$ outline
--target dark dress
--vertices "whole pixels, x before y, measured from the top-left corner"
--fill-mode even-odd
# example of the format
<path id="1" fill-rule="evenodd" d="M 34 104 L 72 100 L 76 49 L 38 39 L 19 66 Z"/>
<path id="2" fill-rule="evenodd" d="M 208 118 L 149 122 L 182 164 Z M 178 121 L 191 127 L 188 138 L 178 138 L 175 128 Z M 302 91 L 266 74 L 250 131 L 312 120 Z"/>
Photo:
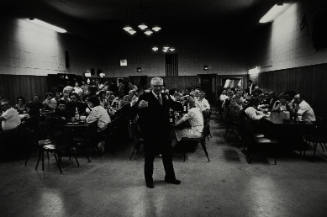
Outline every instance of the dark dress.
<path id="1" fill-rule="evenodd" d="M 144 140 L 145 162 L 145 167 L 144 169 L 146 182 L 152 182 L 153 167 L 153 163 L 154 159 L 157 154 L 162 154 L 162 159 L 166 175 L 166 179 L 175 179 L 175 175 L 172 160 L 172 148 L 170 144 L 170 140 L 171 126 L 169 122 L 169 109 L 172 108 L 173 109 L 179 106 L 179 104 L 173 101 L 166 95 L 162 94 L 162 105 L 160 102 L 152 92 L 142 94 L 138 101 L 144 100 L 148 102 L 148 107 L 146 108 L 139 109 L 138 113 L 139 115 L 139 123 L 142 133 Z"/>

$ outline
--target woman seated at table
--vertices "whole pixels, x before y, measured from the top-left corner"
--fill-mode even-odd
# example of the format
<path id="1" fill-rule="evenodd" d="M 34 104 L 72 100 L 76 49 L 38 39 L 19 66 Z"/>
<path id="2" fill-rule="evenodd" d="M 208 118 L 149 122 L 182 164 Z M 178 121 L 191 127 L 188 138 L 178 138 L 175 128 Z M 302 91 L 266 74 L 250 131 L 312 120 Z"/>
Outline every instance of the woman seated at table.
<path id="1" fill-rule="evenodd" d="M 178 142 L 183 138 L 200 138 L 202 135 L 203 130 L 204 126 L 204 121 L 203 116 L 201 110 L 197 107 L 196 106 L 195 101 L 193 97 L 189 97 L 188 104 L 189 102 L 189 109 L 187 113 L 179 120 L 176 122 L 176 126 L 177 126 L 188 121 L 190 125 L 191 126 L 183 129 L 176 129 L 176 138 Z"/>

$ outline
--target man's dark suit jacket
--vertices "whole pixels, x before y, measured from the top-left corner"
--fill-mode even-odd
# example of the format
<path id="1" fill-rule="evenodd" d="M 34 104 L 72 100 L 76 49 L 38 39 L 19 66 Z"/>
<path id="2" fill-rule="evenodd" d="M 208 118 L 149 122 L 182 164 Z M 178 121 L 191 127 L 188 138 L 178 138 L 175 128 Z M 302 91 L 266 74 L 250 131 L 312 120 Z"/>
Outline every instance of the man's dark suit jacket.
<path id="1" fill-rule="evenodd" d="M 146 147 L 145 146 L 146 150 L 159 151 L 168 146 L 169 146 L 170 135 L 171 131 L 171 125 L 169 122 L 169 108 L 176 109 L 180 104 L 171 100 L 168 95 L 162 93 L 162 106 L 160 102 L 152 92 L 147 92 L 140 96 L 139 101 L 144 100 L 148 102 L 148 107 L 146 108 L 139 109 L 139 124 L 141 128 L 142 134 L 145 140 L 146 146 L 152 146 L 150 147 Z"/>

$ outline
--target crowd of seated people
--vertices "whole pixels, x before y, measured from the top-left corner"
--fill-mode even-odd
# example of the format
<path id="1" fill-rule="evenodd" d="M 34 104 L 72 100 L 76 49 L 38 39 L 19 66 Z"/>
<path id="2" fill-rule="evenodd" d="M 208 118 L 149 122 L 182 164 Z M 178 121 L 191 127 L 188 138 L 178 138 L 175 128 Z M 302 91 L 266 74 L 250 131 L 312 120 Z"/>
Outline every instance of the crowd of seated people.
<path id="1" fill-rule="evenodd" d="M 66 124 L 82 119 L 88 124 L 96 123 L 97 129 L 97 147 L 100 152 L 104 152 L 106 145 L 108 131 L 124 143 L 130 138 L 129 129 L 131 123 L 137 124 L 137 104 L 140 96 L 143 92 L 152 91 L 140 89 L 134 84 L 120 81 L 118 85 L 106 82 L 97 82 L 89 84 L 83 81 L 81 87 L 77 81 L 73 86 L 68 85 L 61 89 L 56 89 L 52 92 L 46 92 L 43 100 L 36 94 L 31 100 L 26 103 L 24 97 L 18 97 L 15 106 L 10 106 L 9 101 L 3 98 L 1 100 L 1 114 L 0 118 L 1 122 L 0 139 L 4 137 L 5 131 L 12 130 L 19 127 L 23 123 L 32 130 L 38 136 L 47 134 L 43 132 L 47 129 L 44 125 L 49 123 L 57 129 L 57 135 L 68 136 L 60 133 Z M 178 109 L 180 113 L 181 120 L 178 122 L 189 122 L 188 129 L 180 129 L 177 133 L 179 141 L 183 137 L 200 137 L 203 130 L 203 118 L 210 113 L 210 104 L 205 98 L 205 93 L 198 89 L 172 90 L 162 89 L 173 101 L 179 102 L 180 106 Z"/>
<path id="2" fill-rule="evenodd" d="M 290 119 L 301 121 L 305 123 L 311 123 L 316 121 L 315 113 L 311 106 L 302 98 L 301 94 L 291 91 L 283 92 L 278 94 L 268 90 L 262 90 L 256 85 L 250 93 L 240 88 L 234 88 L 224 89 L 221 93 L 219 97 L 221 107 L 220 108 L 225 118 L 232 116 L 236 116 L 243 112 L 252 120 L 259 120 L 265 117 L 269 116 L 270 112 L 285 112 Z"/>

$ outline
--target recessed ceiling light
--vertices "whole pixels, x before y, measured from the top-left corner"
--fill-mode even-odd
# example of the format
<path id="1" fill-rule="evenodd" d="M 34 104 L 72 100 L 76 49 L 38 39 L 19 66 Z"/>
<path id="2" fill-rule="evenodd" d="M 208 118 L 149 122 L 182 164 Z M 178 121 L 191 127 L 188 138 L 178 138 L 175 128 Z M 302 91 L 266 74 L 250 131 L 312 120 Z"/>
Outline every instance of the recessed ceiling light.
<path id="1" fill-rule="evenodd" d="M 174 52 L 176 50 L 174 49 L 176 48 L 173 47 L 169 48 L 170 53 L 171 52 Z"/>
<path id="2" fill-rule="evenodd" d="M 130 26 L 125 26 L 124 25 L 123 30 L 127 32 L 132 30 L 134 29 Z"/>
<path id="3" fill-rule="evenodd" d="M 137 32 L 133 29 L 130 29 L 132 30 L 126 31 L 131 35 L 137 34 L 135 33 Z"/>
<path id="4" fill-rule="evenodd" d="M 150 36 L 154 33 L 153 32 L 152 30 L 146 30 L 144 33 L 145 35 Z"/>
<path id="5" fill-rule="evenodd" d="M 162 48 L 162 52 L 167 53 L 169 51 L 169 47 L 168 46 L 165 46 Z"/>
<path id="6" fill-rule="evenodd" d="M 155 32 L 159 32 L 162 28 L 159 26 L 155 26 L 151 28 L 153 29 L 152 30 Z"/>
<path id="7" fill-rule="evenodd" d="M 138 24 L 138 28 L 142 30 L 142 31 L 148 28 L 149 27 L 145 24 L 143 23 L 139 25 Z"/>
<path id="8" fill-rule="evenodd" d="M 156 46 L 155 46 L 151 48 L 153 49 L 152 50 L 155 52 L 156 52 L 160 49 Z"/>

